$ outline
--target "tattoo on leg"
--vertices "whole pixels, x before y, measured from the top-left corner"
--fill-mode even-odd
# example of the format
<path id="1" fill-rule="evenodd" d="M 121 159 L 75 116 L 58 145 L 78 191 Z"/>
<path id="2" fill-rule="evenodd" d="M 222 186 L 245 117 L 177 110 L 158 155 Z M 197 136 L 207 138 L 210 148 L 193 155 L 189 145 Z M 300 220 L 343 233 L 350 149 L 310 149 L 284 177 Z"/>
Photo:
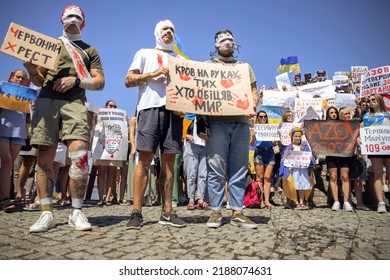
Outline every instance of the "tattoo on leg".
<path id="1" fill-rule="evenodd" d="M 81 184 L 77 184 L 77 182 L 75 188 L 76 194 L 76 198 L 79 199 L 84 199 L 85 192 L 86 188 L 86 185 L 83 181 Z"/>
<path id="2" fill-rule="evenodd" d="M 36 171 L 38 174 L 38 176 L 44 177 L 44 180 L 41 181 L 45 181 L 45 190 L 48 196 L 48 197 L 52 197 L 54 188 L 54 181 L 51 177 L 51 170 L 45 165 L 39 166 L 38 164 Z"/>
<path id="3" fill-rule="evenodd" d="M 169 212 L 172 210 L 172 192 L 174 180 L 174 177 L 172 176 L 168 178 L 167 179 L 166 174 L 162 173 L 161 175 L 160 184 L 160 188 L 163 192 L 162 196 L 163 200 L 163 211 L 164 213 Z"/>

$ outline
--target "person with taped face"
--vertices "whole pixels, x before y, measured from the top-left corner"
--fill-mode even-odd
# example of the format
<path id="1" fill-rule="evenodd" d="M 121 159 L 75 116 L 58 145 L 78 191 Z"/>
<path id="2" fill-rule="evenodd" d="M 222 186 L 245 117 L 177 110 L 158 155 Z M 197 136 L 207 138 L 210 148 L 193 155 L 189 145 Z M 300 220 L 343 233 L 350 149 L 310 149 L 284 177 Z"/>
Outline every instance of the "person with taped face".
<path id="1" fill-rule="evenodd" d="M 168 73 L 168 56 L 179 56 L 173 52 L 173 45 L 175 28 L 172 22 L 168 20 L 163 20 L 157 23 L 154 33 L 156 41 L 155 49 L 141 49 L 135 55 L 129 69 L 125 79 L 125 83 L 126 87 L 133 87 L 138 86 L 139 92 L 137 108 L 137 135 L 136 148 L 139 154 L 139 160 L 134 173 L 134 187 L 133 210 L 129 221 L 126 226 L 129 229 L 141 229 L 143 218 L 141 213 L 142 209 L 142 201 L 148 182 L 148 170 L 158 146 L 160 148 L 161 156 L 161 172 L 159 180 L 160 188 L 162 195 L 162 211 L 159 223 L 165 225 L 169 225 L 175 227 L 184 227 L 185 223 L 177 215 L 172 209 L 172 194 L 174 178 L 174 169 L 175 155 L 182 151 L 182 143 L 181 139 L 182 127 L 182 120 L 180 116 L 184 115 L 184 112 L 173 112 L 165 108 L 166 100 L 166 81 Z"/>
<path id="2" fill-rule="evenodd" d="M 87 153 L 90 134 L 87 119 L 87 108 L 84 104 L 86 100 L 85 90 L 103 90 L 105 80 L 99 54 L 96 49 L 82 40 L 81 32 L 85 25 L 85 15 L 79 6 L 67 6 L 63 11 L 60 19 L 63 26 L 63 34 L 60 38 L 61 42 L 60 56 L 56 70 L 50 70 L 33 64 L 31 60 L 26 60 L 24 64 L 30 75 L 32 82 L 42 88 L 36 101 L 32 119 L 32 135 L 31 144 L 38 147 L 36 181 L 43 212 L 37 222 L 31 226 L 29 231 L 33 233 L 44 232 L 55 226 L 52 203 L 54 185 L 57 174 L 54 174 L 53 166 L 60 129 L 62 133 L 62 140 L 68 146 L 69 156 L 72 162 L 69 173 L 70 181 L 70 191 L 72 199 L 72 211 L 69 216 L 68 225 L 78 230 L 92 230 L 91 225 L 81 211 L 86 188 L 89 170 Z"/>
<path id="3" fill-rule="evenodd" d="M 250 80 L 250 85 L 254 107 L 253 114 L 247 116 L 243 115 L 233 116 L 198 116 L 198 135 L 206 141 L 206 150 L 208 177 L 207 182 L 210 201 L 210 208 L 212 211 L 206 227 L 217 228 L 221 226 L 222 215 L 221 211 L 224 197 L 224 189 L 226 180 L 228 184 L 228 201 L 232 214 L 230 223 L 235 226 L 252 229 L 256 229 L 257 225 L 243 214 L 244 197 L 245 187 L 245 178 L 248 171 L 248 145 L 250 141 L 250 134 L 249 119 L 255 115 L 256 110 L 259 99 L 255 74 L 248 63 Z M 233 54 L 238 47 L 235 42 L 233 34 L 229 29 L 222 29 L 215 34 L 215 47 L 218 57 L 205 62 L 229 65 L 239 64 L 244 62 L 236 60 Z"/>

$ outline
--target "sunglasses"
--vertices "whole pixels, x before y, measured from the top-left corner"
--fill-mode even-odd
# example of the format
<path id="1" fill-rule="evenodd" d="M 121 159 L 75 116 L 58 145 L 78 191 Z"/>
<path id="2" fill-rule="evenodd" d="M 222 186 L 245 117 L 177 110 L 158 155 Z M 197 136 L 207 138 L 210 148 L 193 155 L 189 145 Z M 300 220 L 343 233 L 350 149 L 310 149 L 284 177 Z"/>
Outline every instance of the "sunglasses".
<path id="1" fill-rule="evenodd" d="M 263 119 L 267 118 L 267 116 L 258 116 L 258 118 Z"/>
<path id="2" fill-rule="evenodd" d="M 366 102 L 368 103 L 372 102 L 376 102 L 376 99 L 374 98 L 370 99 Z"/>
<path id="3" fill-rule="evenodd" d="M 108 105 L 109 108 L 117 108 L 117 106 L 115 105 Z"/>

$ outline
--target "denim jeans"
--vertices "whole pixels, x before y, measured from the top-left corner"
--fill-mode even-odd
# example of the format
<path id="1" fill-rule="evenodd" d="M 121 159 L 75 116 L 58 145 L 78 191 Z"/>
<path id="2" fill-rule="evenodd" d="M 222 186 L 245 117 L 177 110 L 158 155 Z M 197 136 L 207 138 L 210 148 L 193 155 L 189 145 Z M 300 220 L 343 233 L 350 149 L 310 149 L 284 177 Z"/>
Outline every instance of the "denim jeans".
<path id="1" fill-rule="evenodd" d="M 225 192 L 224 188 L 226 180 L 228 181 L 228 198 L 229 206 L 234 210 L 241 211 L 243 207 L 243 201 L 245 189 L 245 178 L 248 171 L 249 151 L 249 125 L 244 123 L 232 122 L 210 122 L 211 135 L 206 143 L 207 164 L 208 172 L 208 186 L 211 210 L 219 211 L 222 207 Z"/>
<path id="2" fill-rule="evenodd" d="M 205 147 L 200 145 L 195 144 L 187 141 L 184 147 L 184 151 L 183 155 L 184 161 L 184 171 L 186 175 L 187 193 L 188 198 L 195 198 L 195 189 L 197 189 L 197 198 L 205 199 L 205 195 L 207 180 L 207 173 L 206 154 Z"/>

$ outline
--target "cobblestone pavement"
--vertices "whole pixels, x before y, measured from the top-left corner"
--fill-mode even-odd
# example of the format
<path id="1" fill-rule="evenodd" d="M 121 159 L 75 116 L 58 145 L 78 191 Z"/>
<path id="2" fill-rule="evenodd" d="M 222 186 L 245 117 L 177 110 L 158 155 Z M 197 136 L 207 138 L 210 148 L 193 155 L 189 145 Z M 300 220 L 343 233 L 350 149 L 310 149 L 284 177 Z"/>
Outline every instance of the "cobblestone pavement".
<path id="1" fill-rule="evenodd" d="M 317 207 L 311 210 L 294 210 L 286 209 L 282 206 L 284 198 L 281 193 L 275 193 L 273 201 L 281 206 L 270 209 L 245 209 L 244 213 L 259 225 L 257 230 L 234 227 L 230 223 L 230 211 L 223 209 L 222 227 L 216 229 L 206 228 L 210 210 L 197 210 L 189 211 L 183 206 L 175 208 L 177 212 L 187 223 L 186 228 L 174 228 L 158 224 L 161 208 L 157 206 L 143 208 L 145 225 L 139 230 L 126 230 L 125 226 L 133 206 L 112 205 L 99 208 L 93 201 L 85 203 L 83 210 L 93 226 L 93 230 L 89 232 L 78 232 L 67 225 L 67 219 L 70 212 L 69 208 L 54 208 L 54 215 L 57 226 L 45 233 L 31 234 L 27 230 L 38 219 L 40 212 L 17 211 L 12 213 L 0 212 L 0 259 L 56 259 L 60 260 L 75 259 L 105 259 L 121 260 L 128 259 L 147 260 L 152 259 L 173 260 L 246 259 L 252 260 L 257 259 L 311 259 L 315 260 L 328 259 L 348 259 L 357 260 L 390 259 L 390 213 L 380 214 L 373 209 L 369 211 L 346 212 L 341 210 L 336 212 L 326 206 L 326 196 L 316 189 L 315 200 Z"/>

